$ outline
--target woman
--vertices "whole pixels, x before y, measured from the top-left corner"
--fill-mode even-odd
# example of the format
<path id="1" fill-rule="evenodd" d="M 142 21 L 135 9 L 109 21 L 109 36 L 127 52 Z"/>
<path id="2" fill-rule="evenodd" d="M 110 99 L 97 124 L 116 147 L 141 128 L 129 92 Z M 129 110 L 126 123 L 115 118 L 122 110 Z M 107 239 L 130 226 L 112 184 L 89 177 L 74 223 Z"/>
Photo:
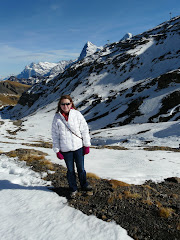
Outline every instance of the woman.
<path id="1" fill-rule="evenodd" d="M 74 105 L 72 98 L 68 95 L 65 95 L 60 98 L 58 105 L 57 111 L 54 117 L 52 124 L 52 129 L 53 149 L 57 155 L 58 159 L 64 159 L 67 167 L 67 178 L 69 186 L 71 193 L 71 197 L 75 196 L 77 192 L 77 187 L 74 163 L 75 161 L 78 174 L 80 184 L 83 191 L 89 191 L 93 189 L 88 185 L 86 178 L 86 172 L 84 168 L 84 155 L 89 153 L 89 146 L 91 145 L 90 140 L 89 129 L 85 119 L 81 113 L 77 111 Z"/>

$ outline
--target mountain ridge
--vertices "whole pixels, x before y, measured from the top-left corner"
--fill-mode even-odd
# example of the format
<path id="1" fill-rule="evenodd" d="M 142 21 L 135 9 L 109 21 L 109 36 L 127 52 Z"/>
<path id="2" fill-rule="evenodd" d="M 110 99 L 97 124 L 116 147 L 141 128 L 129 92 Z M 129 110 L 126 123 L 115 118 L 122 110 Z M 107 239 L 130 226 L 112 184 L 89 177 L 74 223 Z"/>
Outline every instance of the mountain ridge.
<path id="1" fill-rule="evenodd" d="M 45 80 L 32 86 L 32 88 L 22 95 L 18 105 L 11 110 L 11 114 L 12 118 L 27 116 L 37 110 L 36 106 L 42 107 L 53 102 L 55 106 L 60 95 L 70 93 L 74 100 L 79 110 L 84 114 L 92 129 L 114 127 L 132 123 L 158 122 L 161 121 L 176 121 L 180 119 L 179 110 L 179 105 L 180 61 L 180 16 L 161 24 L 152 29 L 148 30 L 141 34 L 136 35 L 129 39 L 109 44 L 99 51 L 77 62 L 50 80 Z"/>
<path id="2" fill-rule="evenodd" d="M 47 62 L 39 62 L 37 63 L 33 62 L 28 65 L 26 65 L 23 71 L 19 74 L 15 76 L 11 76 L 7 79 L 11 81 L 16 81 L 25 84 L 32 85 L 38 82 L 42 81 L 42 79 L 47 79 L 45 78 L 49 77 L 53 78 L 56 75 L 62 73 L 67 68 L 78 61 L 82 60 L 84 58 L 93 54 L 93 53 L 102 49 L 102 47 L 98 47 L 90 42 L 88 41 L 84 46 L 82 50 L 78 59 L 72 60 L 62 60 L 57 63 Z"/>

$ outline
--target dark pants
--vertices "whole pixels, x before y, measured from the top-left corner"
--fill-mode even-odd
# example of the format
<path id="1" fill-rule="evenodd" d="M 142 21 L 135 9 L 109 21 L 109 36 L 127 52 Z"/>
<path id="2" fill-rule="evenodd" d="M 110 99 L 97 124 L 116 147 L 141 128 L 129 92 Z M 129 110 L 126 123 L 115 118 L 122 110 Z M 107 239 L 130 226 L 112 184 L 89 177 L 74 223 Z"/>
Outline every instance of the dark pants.
<path id="1" fill-rule="evenodd" d="M 76 163 L 77 173 L 78 171 L 78 176 L 81 187 L 82 188 L 84 188 L 88 186 L 88 184 L 86 180 L 86 172 L 84 168 L 84 159 L 83 148 L 81 148 L 75 151 L 65 152 L 62 153 L 64 157 L 65 162 L 67 167 L 67 178 L 70 190 L 71 191 L 76 191 L 77 189 L 76 177 L 75 172 L 75 168 L 74 163 Z"/>

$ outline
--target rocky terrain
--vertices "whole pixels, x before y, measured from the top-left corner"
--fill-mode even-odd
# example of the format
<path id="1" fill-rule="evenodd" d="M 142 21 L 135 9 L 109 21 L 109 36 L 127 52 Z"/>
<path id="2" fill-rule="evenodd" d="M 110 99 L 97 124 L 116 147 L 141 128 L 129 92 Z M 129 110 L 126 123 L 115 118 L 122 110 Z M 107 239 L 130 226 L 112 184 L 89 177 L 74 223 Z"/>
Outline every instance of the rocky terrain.
<path id="1" fill-rule="evenodd" d="M 75 198 L 70 198 L 66 176 L 66 168 L 60 165 L 50 163 L 43 158 L 44 153 L 33 149 L 18 149 L 7 153 L 2 153 L 12 157 L 17 157 L 21 160 L 26 160 L 28 165 L 35 171 L 42 172 L 42 173 L 47 172 L 45 179 L 52 182 L 51 190 L 56 192 L 60 196 L 66 197 L 70 206 L 79 210 L 88 215 L 95 215 L 96 217 L 108 222 L 114 221 L 127 230 L 129 235 L 136 240 L 180 240 L 180 178 L 169 178 L 159 184 L 149 181 L 141 185 L 134 185 L 115 180 L 102 179 L 91 173 L 87 174 L 88 181 L 93 188 L 93 191 L 89 192 L 83 192 L 80 188 Z M 174 149 L 169 149 L 170 151 L 174 151 Z M 35 157 L 34 154 L 39 156 Z M 26 159 L 25 156 L 29 156 Z"/>
<path id="2" fill-rule="evenodd" d="M 114 180 L 98 179 L 93 176 L 88 177 L 89 182 L 93 187 L 93 193 L 91 192 L 87 193 L 79 191 L 75 199 L 69 199 L 69 205 L 79 210 L 88 215 L 92 214 L 104 221 L 114 221 L 127 230 L 129 235 L 136 240 L 161 240 L 178 240 L 180 236 L 180 179 L 172 178 L 158 184 L 151 182 L 147 182 L 142 185 L 131 185 Z M 55 188 L 52 190 L 61 196 L 64 196 L 68 198 L 68 191 L 66 179 L 66 170 L 60 166 L 56 166 L 56 173 L 54 174 L 48 175 L 47 180 L 51 180 Z"/>

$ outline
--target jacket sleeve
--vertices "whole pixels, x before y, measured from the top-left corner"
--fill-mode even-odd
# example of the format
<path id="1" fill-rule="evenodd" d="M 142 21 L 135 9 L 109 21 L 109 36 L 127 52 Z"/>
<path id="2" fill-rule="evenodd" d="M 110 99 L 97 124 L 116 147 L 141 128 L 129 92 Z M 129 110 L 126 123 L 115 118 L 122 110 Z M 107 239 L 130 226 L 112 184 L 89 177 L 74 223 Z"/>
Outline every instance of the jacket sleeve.
<path id="1" fill-rule="evenodd" d="M 59 143 L 60 145 L 59 131 L 57 123 L 57 119 L 56 114 L 53 119 L 51 132 L 52 132 L 53 148 L 54 152 L 56 153 L 60 151 L 60 147 Z"/>
<path id="2" fill-rule="evenodd" d="M 79 111 L 80 123 L 80 129 L 81 135 L 83 139 L 83 145 L 87 147 L 91 145 L 90 139 L 89 128 L 87 123 L 85 119 L 81 113 Z"/>

